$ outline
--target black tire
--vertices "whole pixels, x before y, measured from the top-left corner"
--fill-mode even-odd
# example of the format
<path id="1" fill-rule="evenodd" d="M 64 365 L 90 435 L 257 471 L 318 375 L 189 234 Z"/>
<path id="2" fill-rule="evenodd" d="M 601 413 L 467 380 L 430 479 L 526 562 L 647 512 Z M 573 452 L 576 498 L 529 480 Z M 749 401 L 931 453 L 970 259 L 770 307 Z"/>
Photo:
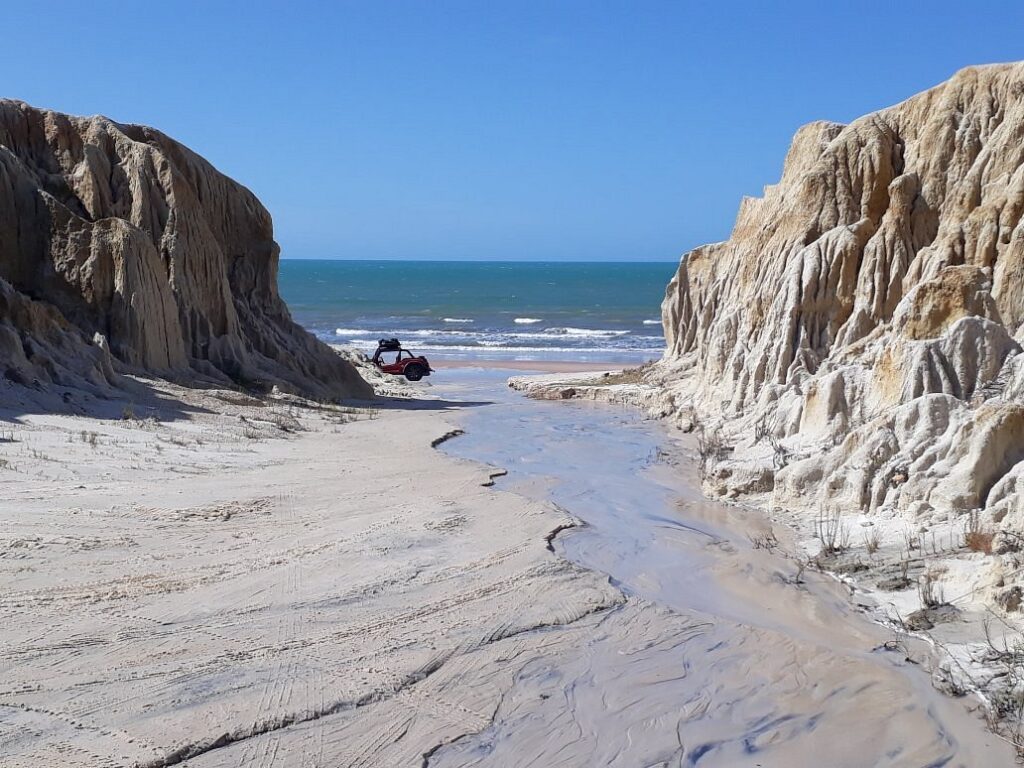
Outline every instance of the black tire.
<path id="1" fill-rule="evenodd" d="M 425 371 L 421 365 L 417 364 L 413 364 L 406 367 L 404 372 L 405 377 L 410 381 L 418 381 L 423 378 Z"/>

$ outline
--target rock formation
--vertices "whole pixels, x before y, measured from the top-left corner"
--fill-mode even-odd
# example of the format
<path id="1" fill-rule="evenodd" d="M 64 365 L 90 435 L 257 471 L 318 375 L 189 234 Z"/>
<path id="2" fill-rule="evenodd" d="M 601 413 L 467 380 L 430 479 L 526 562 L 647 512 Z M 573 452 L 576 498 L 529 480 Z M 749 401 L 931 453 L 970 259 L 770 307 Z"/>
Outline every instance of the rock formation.
<path id="1" fill-rule="evenodd" d="M 771 506 L 902 520 L 912 530 L 974 514 L 997 535 L 996 550 L 1019 550 L 1017 533 L 1024 532 L 1024 226 L 1024 63 L 967 68 L 944 84 L 847 125 L 815 123 L 798 130 L 786 158 L 782 178 L 760 198 L 743 200 L 730 240 L 700 247 L 685 255 L 662 303 L 668 350 L 652 375 L 668 395 L 667 412 L 717 429 L 733 450 L 714 457 L 707 484 L 720 494 L 765 493 Z"/>
<path id="2" fill-rule="evenodd" d="M 320 397 L 367 396 L 370 391 L 351 365 L 294 323 L 276 288 L 279 247 L 274 241 L 270 216 L 253 194 L 183 146 L 152 128 L 117 123 L 102 117 L 79 118 L 0 99 L 0 369 L 11 382 L 41 385 L 55 384 L 102 390 L 115 381 L 117 370 L 146 372 L 170 378 L 280 388 Z"/>

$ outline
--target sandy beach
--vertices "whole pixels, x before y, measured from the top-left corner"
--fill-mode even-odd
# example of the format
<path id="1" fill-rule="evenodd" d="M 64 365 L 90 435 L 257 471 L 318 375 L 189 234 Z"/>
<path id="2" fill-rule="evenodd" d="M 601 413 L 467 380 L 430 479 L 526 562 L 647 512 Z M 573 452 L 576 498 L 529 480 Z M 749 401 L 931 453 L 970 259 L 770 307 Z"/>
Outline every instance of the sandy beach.
<path id="1" fill-rule="evenodd" d="M 414 390 L 420 397 L 337 408 L 289 397 L 261 400 L 227 391 L 194 391 L 154 382 L 128 403 L 108 403 L 106 416 L 4 413 L 0 619 L 3 623 L 0 744 L 5 766 L 671 765 L 820 765 L 823 754 L 831 765 L 1009 765 L 1010 753 L 962 703 L 934 692 L 925 673 L 886 645 L 892 634 L 863 619 L 839 584 L 817 573 L 797 584 L 792 564 L 750 546 L 758 519 L 702 499 L 687 468 L 687 448 L 625 409 L 532 402 L 506 389 L 502 372 L 468 371 Z M 566 438 L 615 447 L 618 468 L 599 482 L 593 455 Z M 560 487 L 586 476 L 594 478 L 593 493 L 564 496 Z"/>
<path id="2" fill-rule="evenodd" d="M 986 768 L 1024 764 L 1024 60 L 1017 61 L 1024 6 L 889 7 L 883 16 L 846 2 L 783 9 L 740 3 L 354 3 L 187 7 L 133 5 L 130 13 L 78 3 L 6 14 L 10 83 L 0 98 L 0 768 Z"/>

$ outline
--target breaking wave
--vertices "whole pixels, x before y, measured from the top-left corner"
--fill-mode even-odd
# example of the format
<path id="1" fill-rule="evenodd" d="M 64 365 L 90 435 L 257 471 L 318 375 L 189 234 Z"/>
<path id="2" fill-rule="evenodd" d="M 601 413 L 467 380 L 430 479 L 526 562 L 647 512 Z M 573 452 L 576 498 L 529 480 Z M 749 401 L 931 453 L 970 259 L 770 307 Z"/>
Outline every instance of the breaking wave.
<path id="1" fill-rule="evenodd" d="M 552 355 L 569 355 L 602 356 L 609 360 L 624 356 L 641 360 L 662 354 L 665 341 L 658 328 L 649 333 L 643 332 L 640 319 L 634 320 L 633 330 L 618 328 L 589 328 L 570 325 L 531 329 L 522 328 L 544 321 L 538 318 L 517 318 L 515 324 L 488 326 L 469 318 L 437 318 L 436 327 L 415 327 L 413 318 L 397 318 L 379 321 L 366 328 L 334 328 L 333 333 L 323 332 L 321 337 L 333 344 L 356 347 L 368 352 L 374 348 L 378 339 L 398 337 L 412 350 L 435 354 L 444 353 L 459 357 L 472 356 L 473 352 L 485 355 L 514 355 L 520 358 L 543 359 Z M 518 320 L 531 320 L 525 324 Z"/>

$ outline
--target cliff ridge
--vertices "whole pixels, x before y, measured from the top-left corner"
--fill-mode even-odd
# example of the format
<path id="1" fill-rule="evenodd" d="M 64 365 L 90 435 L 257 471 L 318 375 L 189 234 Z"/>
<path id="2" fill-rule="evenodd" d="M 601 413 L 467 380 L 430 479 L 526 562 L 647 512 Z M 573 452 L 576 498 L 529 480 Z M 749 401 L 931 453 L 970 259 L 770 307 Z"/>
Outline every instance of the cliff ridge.
<path id="1" fill-rule="evenodd" d="M 270 215 L 252 193 L 187 148 L 152 128 L 118 123 L 102 117 L 74 117 L 9 100 L 0 100 L 0 370 L 8 381 L 40 387 L 60 384 L 99 392 L 116 383 L 117 371 L 146 373 L 177 379 L 266 388 L 275 387 L 316 397 L 368 396 L 371 392 L 350 364 L 293 322 L 277 290 L 278 244 L 274 241 Z"/>

